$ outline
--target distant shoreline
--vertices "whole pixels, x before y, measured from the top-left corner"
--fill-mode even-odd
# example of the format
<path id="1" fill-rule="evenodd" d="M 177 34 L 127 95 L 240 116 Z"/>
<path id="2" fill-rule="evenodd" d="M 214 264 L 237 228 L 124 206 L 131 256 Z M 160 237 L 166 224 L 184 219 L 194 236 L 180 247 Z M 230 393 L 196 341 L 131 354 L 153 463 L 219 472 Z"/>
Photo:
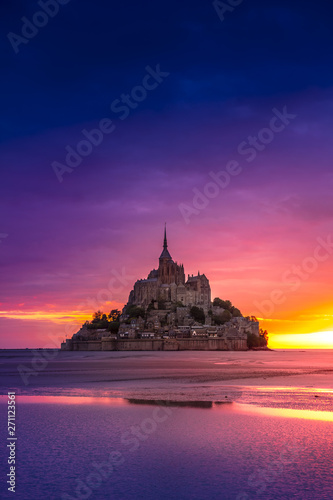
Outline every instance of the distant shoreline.
<path id="1" fill-rule="evenodd" d="M 254 351 L 263 351 L 267 350 L 269 351 L 286 352 L 293 351 L 297 352 L 314 351 L 329 351 L 333 350 L 333 348 L 308 348 L 304 347 L 300 348 L 290 348 L 286 347 L 278 348 L 273 348 L 266 347 L 262 348 L 254 348 L 246 350 L 241 352 Z M 63 352 L 69 352 L 56 347 L 55 348 L 33 347 L 24 347 L 18 348 L 15 347 L 11 348 L 0 348 L 0 352 L 7 351 L 32 351 L 36 350 L 43 351 L 53 351 L 57 350 Z M 102 351 L 86 351 L 89 352 L 104 352 Z M 72 352 L 86 352 L 84 351 L 69 351 Z M 219 352 L 230 352 L 228 351 L 216 351 Z M 178 351 L 169 351 L 172 352 L 180 352 Z M 236 351 L 229 351 L 232 352 L 238 352 Z M 163 351 L 166 352 L 168 351 Z M 183 352 L 185 351 L 180 351 Z"/>

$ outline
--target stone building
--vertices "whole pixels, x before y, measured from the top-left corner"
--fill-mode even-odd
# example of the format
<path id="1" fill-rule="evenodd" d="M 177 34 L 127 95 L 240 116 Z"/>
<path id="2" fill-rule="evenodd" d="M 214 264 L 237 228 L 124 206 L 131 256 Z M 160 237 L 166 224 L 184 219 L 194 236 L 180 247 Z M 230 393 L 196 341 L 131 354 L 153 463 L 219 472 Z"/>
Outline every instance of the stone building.
<path id="1" fill-rule="evenodd" d="M 173 261 L 168 249 L 167 238 L 165 228 L 164 235 L 163 249 L 159 259 L 159 264 L 157 269 L 153 269 L 148 275 L 146 279 L 141 279 L 135 282 L 133 290 L 130 293 L 127 305 L 136 305 L 146 308 L 150 304 L 156 302 L 156 308 L 158 302 L 173 303 L 181 303 L 185 306 L 199 306 L 207 309 L 211 303 L 211 291 L 208 278 L 203 274 L 198 273 L 196 276 L 188 276 L 187 282 L 185 278 L 184 266 Z"/>
<path id="2" fill-rule="evenodd" d="M 240 316 L 230 302 L 230 310 L 217 305 L 212 304 L 209 280 L 204 274 L 188 275 L 186 281 L 183 263 L 179 264 L 173 260 L 168 250 L 167 238 L 165 228 L 163 247 L 159 260 L 157 269 L 151 270 L 146 279 L 141 279 L 136 281 L 121 315 L 119 329 L 117 337 L 106 330 L 93 329 L 84 325 L 71 339 L 67 339 L 61 348 L 65 350 L 178 350 L 247 350 L 247 334 L 252 333 L 259 335 L 259 323 Z M 145 310 L 139 310 L 129 306 L 136 306 Z M 192 306 L 197 306 L 199 310 L 191 310 Z M 195 313 L 200 313 L 199 317 Z"/>

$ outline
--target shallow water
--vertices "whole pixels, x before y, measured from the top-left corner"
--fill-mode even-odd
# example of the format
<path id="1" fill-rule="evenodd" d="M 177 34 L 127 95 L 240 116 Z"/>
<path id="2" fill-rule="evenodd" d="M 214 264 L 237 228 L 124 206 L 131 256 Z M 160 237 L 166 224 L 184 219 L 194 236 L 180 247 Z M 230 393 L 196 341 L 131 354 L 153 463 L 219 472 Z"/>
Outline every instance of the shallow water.
<path id="1" fill-rule="evenodd" d="M 283 352 L 88 352 L 60 352 L 48 353 L 28 351 L 0 351 L 0 393 L 5 395 L 10 388 L 17 393 L 17 456 L 17 485 L 15 495 L 6 491 L 7 457 L 6 396 L 0 396 L 0 435 L 3 457 L 0 462 L 1 498 L 15 498 L 19 500 L 53 499 L 132 500 L 193 500 L 218 499 L 229 500 L 268 499 L 333 500 L 332 472 L 333 458 L 333 351 Z M 33 374 L 26 380 L 19 373 L 22 366 Z M 47 354 L 47 362 L 39 360 Z"/>
<path id="2" fill-rule="evenodd" d="M 153 404 L 146 401 L 111 398 L 35 396 L 17 396 L 17 491 L 14 498 L 27 500 L 40 498 L 57 499 L 66 498 L 117 499 L 180 500 L 221 499 L 225 500 L 276 499 L 333 500 L 332 470 L 333 413 L 328 411 L 273 408 L 265 398 L 266 405 L 233 403 L 181 403 L 181 407 L 174 403 L 158 401 Z M 2 422 L 5 411 L 6 397 L 1 397 L 0 409 Z M 107 465 L 111 452 L 119 452 L 113 455 L 113 472 Z M 1 479 L 6 475 L 5 462 L 1 460 Z M 7 438 L 3 425 L 0 436 L 3 444 Z M 5 494 L 3 498 L 12 498 L 13 494 Z"/>

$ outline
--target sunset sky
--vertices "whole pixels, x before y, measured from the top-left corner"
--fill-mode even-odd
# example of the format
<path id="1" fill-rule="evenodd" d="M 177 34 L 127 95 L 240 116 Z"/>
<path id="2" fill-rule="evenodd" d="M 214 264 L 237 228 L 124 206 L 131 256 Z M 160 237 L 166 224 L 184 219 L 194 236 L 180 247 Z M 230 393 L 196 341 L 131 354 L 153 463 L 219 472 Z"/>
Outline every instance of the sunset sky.
<path id="1" fill-rule="evenodd" d="M 41 9 L 37 2 L 20 0 L 0 5 L 1 110 L 0 129 L 1 180 L 0 257 L 1 273 L 0 336 L 2 348 L 44 347 L 71 335 L 98 308 L 104 311 L 123 306 L 136 279 L 145 277 L 158 261 L 162 246 L 164 225 L 167 221 L 169 250 L 174 260 L 184 263 L 185 273 L 205 273 L 211 282 L 212 296 L 230 300 L 245 314 L 262 318 L 261 326 L 269 331 L 271 348 L 333 348 L 333 165 L 333 116 L 332 25 L 333 6 L 328 2 L 246 1 L 225 14 L 223 23 L 211 2 L 171 1 L 161 7 L 158 2 L 100 2 L 71 0 L 33 36 L 13 49 L 8 32 L 22 36 L 23 17 L 30 19 Z M 91 130 L 99 127 L 102 121 L 110 126 L 99 145 L 95 145 L 76 167 L 60 174 L 54 162 L 65 165 L 68 146 L 75 149 Z M 237 165 L 224 188 L 212 179 L 230 168 L 230 163 Z M 119 112 L 119 101 L 134 93 L 125 109 Z M 142 91 L 142 85 L 149 80 L 149 89 Z"/>

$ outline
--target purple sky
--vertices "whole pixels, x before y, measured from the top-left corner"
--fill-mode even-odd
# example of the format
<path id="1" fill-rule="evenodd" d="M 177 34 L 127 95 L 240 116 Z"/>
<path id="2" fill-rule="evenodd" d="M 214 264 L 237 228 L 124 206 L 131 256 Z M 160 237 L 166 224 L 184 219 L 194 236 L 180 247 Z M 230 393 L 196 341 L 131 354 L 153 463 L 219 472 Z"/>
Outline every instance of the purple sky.
<path id="1" fill-rule="evenodd" d="M 281 275 L 313 254 L 319 239 L 331 235 L 333 174 L 332 165 L 333 86 L 327 43 L 332 37 L 325 4 L 315 14 L 302 3 L 272 2 L 272 6 L 242 5 L 221 23 L 212 6 L 175 4 L 159 28 L 145 19 L 154 20 L 158 12 L 149 1 L 140 13 L 132 2 L 127 19 L 124 7 L 118 7 L 117 17 L 109 5 L 91 13 L 86 2 L 79 13 L 73 1 L 16 55 L 6 37 L 7 31 L 20 31 L 20 16 L 11 7 L 2 7 L 3 63 L 4 70 L 1 157 L 2 161 L 0 251 L 2 283 L 1 292 L 0 336 L 3 347 L 43 346 L 48 341 L 47 332 L 58 332 L 63 339 L 65 323 L 79 322 L 94 311 L 96 303 L 103 311 L 123 305 L 136 278 L 144 278 L 157 263 L 162 244 L 164 224 L 166 220 L 171 257 L 184 264 L 186 273 L 204 272 L 211 281 L 212 295 L 231 300 L 246 314 L 264 315 L 254 302 L 266 300 L 270 293 L 281 285 Z M 267 316 L 272 331 L 306 333 L 329 327 L 332 308 L 332 255 L 328 256 L 286 300 Z M 115 128 L 71 173 L 64 173 L 60 184 L 51 165 L 54 161 L 65 163 L 66 145 L 75 148 L 84 137 L 81 131 L 95 129 L 103 118 L 111 119 Z M 224 170 L 231 159 L 238 162 L 242 171 L 223 189 L 185 222 L 179 206 L 193 207 L 194 189 L 203 193 L 212 173 Z M 142 83 L 148 68 L 157 68 L 170 74 L 136 106 L 124 120 L 109 108 L 112 102 Z M 270 125 L 274 108 L 282 112 L 284 107 L 296 117 L 280 132 L 276 132 L 252 162 L 238 152 L 239 145 Z M 122 285 L 119 279 L 108 296 L 104 294 L 116 272 L 131 276 Z M 33 16 L 35 4 L 20 3 L 21 15 Z M 107 15 L 112 21 L 107 38 Z M 70 32 L 77 14 L 81 20 Z M 323 22 L 320 30 L 311 16 Z M 311 320 L 301 319 L 307 310 Z M 134 20 L 139 16 L 141 32 Z M 64 37 L 54 46 L 61 32 Z"/>

